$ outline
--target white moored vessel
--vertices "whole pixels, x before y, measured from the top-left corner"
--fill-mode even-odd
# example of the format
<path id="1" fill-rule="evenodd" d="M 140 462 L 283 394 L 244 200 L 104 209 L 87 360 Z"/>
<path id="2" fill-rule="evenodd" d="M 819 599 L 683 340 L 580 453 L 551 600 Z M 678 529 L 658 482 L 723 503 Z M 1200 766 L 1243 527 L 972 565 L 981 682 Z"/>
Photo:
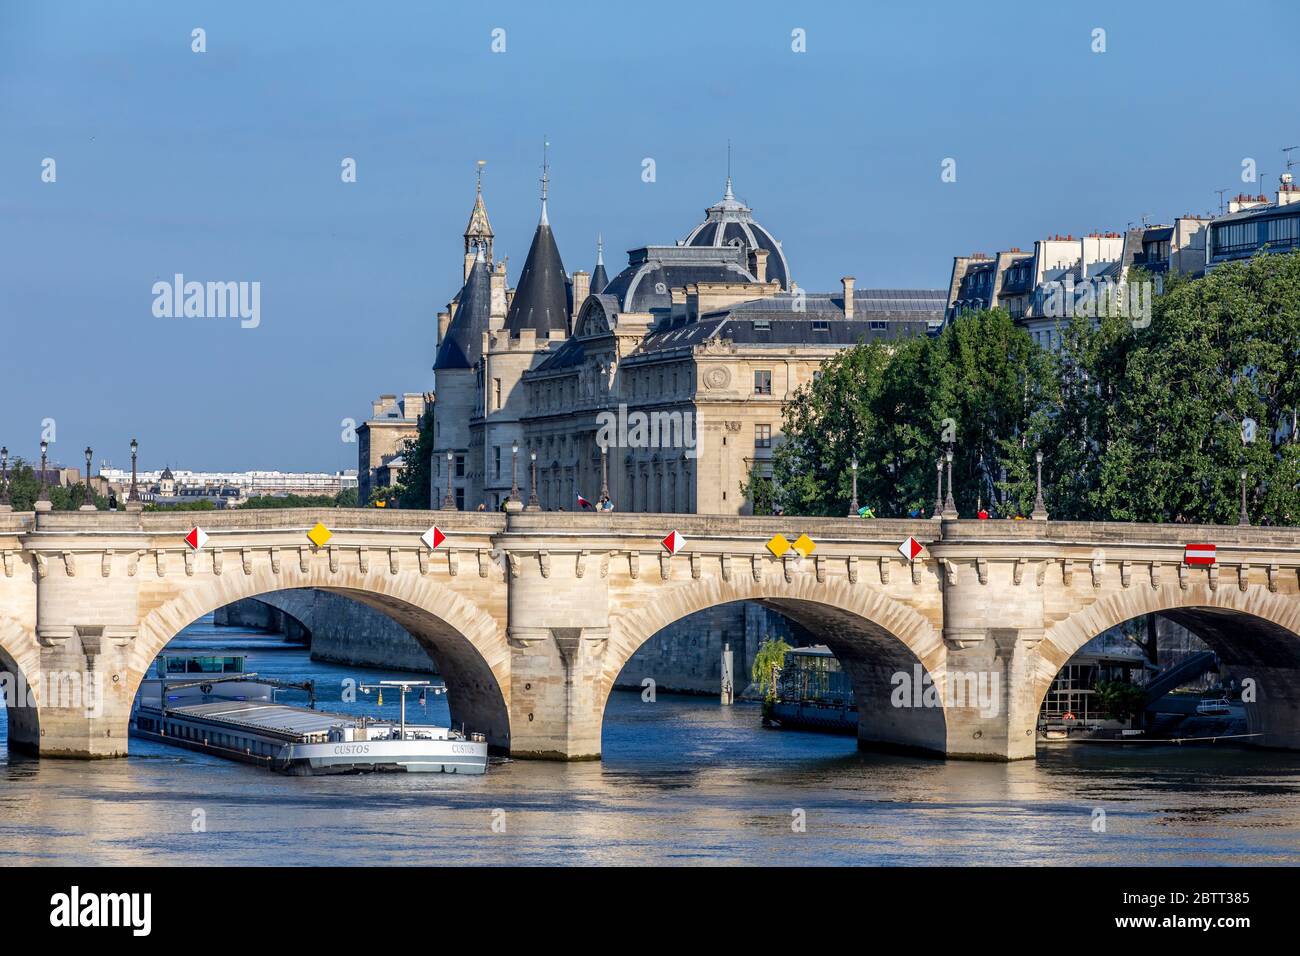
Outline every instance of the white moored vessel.
<path id="1" fill-rule="evenodd" d="M 482 734 L 464 734 L 446 727 L 408 724 L 405 719 L 405 694 L 411 690 L 443 692 L 426 681 L 397 680 L 361 685 L 364 691 L 390 689 L 401 694 L 401 715 L 398 721 L 337 714 L 279 703 L 275 699 L 276 689 L 290 687 L 315 695 L 312 682 L 294 683 L 265 679 L 244 671 L 242 657 L 160 657 L 155 675 L 143 681 L 131 722 L 132 735 L 267 767 L 278 772 L 298 775 L 379 771 L 436 772 L 483 774 L 487 766 L 487 744 Z"/>

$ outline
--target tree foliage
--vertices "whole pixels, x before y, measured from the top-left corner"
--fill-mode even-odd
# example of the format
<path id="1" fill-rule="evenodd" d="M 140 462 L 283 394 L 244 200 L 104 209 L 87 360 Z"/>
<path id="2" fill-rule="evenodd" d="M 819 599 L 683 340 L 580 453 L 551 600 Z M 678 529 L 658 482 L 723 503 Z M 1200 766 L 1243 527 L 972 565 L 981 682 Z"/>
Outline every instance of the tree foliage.
<path id="1" fill-rule="evenodd" d="M 1079 520 L 1236 522 L 1240 508 L 1240 471 L 1247 471 L 1248 513 L 1256 523 L 1295 524 L 1300 517 L 1300 451 L 1296 430 L 1300 395 L 1300 253 L 1258 256 L 1248 262 L 1223 266 L 1201 279 L 1170 279 L 1154 303 L 1149 325 L 1116 316 L 1062 320 L 1057 350 L 1044 350 L 999 309 L 963 315 L 935 338 L 907 340 L 892 348 L 871 342 L 841 353 L 825 364 L 821 376 L 798 392 L 783 417 L 784 439 L 773 455 L 771 479 L 762 491 L 792 514 L 845 515 L 852 495 L 850 461 L 859 460 L 858 498 L 879 516 L 927 515 L 933 510 L 936 487 L 935 461 L 953 438 L 953 493 L 960 512 L 969 517 L 982 505 L 995 516 L 1028 516 L 1036 493 L 1035 452 L 1044 452 L 1044 494 L 1052 517 Z M 755 498 L 758 486 L 752 478 L 745 491 Z"/>

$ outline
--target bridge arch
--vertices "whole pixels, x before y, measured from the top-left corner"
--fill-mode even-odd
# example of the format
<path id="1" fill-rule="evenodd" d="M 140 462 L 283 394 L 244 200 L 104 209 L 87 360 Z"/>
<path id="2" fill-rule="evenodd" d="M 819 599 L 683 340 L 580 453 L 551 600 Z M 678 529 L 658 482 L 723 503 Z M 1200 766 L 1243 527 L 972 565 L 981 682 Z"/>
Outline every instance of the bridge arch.
<path id="1" fill-rule="evenodd" d="M 659 590 L 652 599 L 610 615 L 610 640 L 598 684 L 598 704 L 602 713 L 619 674 L 634 653 L 664 628 L 699 611 L 739 601 L 753 601 L 769 607 L 808 629 L 831 649 L 852 681 L 859 711 L 859 743 L 863 748 L 945 752 L 948 744 L 944 708 L 894 707 L 895 674 L 927 675 L 942 691 L 947 652 L 938 629 L 918 611 L 869 586 L 834 577 L 818 583 L 812 575 L 800 575 L 787 582 L 783 576 L 766 576 L 759 582 L 747 573 L 730 578 L 707 577 Z"/>
<path id="2" fill-rule="evenodd" d="M 35 753 L 39 747 L 39 708 L 27 706 L 31 691 L 36 690 L 39 699 L 39 684 L 40 664 L 39 645 L 32 630 L 11 617 L 0 615 L 0 671 L 4 676 L 0 678 L 5 700 L 9 749 Z"/>
<path id="3" fill-rule="evenodd" d="M 192 622 L 234 601 L 300 588 L 315 588 L 352 599 L 388 616 L 412 634 L 437 663 L 448 687 L 448 701 L 454 722 L 485 734 L 493 750 L 508 751 L 510 738 L 508 697 L 510 656 L 502 625 L 473 601 L 429 577 L 412 573 L 395 575 L 341 570 L 326 576 L 291 569 L 286 565 L 278 575 L 265 568 L 252 574 L 228 574 L 197 581 L 142 616 L 133 649 L 128 692 L 133 698 L 150 664 L 172 638 Z"/>
<path id="4" fill-rule="evenodd" d="M 1251 584 L 1243 590 L 1233 581 L 1221 580 L 1217 588 L 1199 582 L 1184 589 L 1174 584 L 1156 588 L 1136 586 L 1113 591 L 1046 628 L 1031 681 L 1033 694 L 1040 705 L 1058 671 L 1072 655 L 1100 633 L 1146 614 L 1159 614 L 1187 628 L 1216 652 L 1225 669 L 1239 679 L 1249 678 L 1255 681 L 1259 700 L 1246 708 L 1250 732 L 1262 735 L 1255 743 L 1300 750 L 1300 602 L 1295 594 L 1269 590 L 1265 585 Z"/>

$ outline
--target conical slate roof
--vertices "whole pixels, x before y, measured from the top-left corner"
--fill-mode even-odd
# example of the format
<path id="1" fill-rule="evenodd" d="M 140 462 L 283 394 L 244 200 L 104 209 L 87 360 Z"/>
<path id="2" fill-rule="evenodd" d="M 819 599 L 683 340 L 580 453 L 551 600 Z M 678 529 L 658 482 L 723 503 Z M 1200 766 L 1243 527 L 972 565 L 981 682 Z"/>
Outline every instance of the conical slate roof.
<path id="1" fill-rule="evenodd" d="M 470 273 L 458 297 L 458 306 L 437 353 L 434 370 L 451 369 L 466 369 L 474 367 L 481 357 L 482 335 L 489 330 L 490 306 L 490 285 L 488 269 L 481 246 Z"/>
<path id="2" fill-rule="evenodd" d="M 547 219 L 544 205 L 542 218 L 535 233 L 505 321 L 505 328 L 514 335 L 527 327 L 536 330 L 539 336 L 545 337 L 552 331 L 568 332 L 568 283 L 557 246 Z"/>
<path id="3" fill-rule="evenodd" d="M 591 278 L 590 289 L 591 294 L 600 294 L 608 284 L 609 280 L 603 261 L 603 241 L 598 240 L 598 249 L 597 262 Z"/>

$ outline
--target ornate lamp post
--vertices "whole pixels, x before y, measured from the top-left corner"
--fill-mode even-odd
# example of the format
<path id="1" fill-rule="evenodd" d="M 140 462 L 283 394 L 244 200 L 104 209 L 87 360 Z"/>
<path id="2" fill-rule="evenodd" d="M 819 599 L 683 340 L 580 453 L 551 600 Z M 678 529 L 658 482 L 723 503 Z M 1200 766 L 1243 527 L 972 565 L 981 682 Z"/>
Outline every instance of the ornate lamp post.
<path id="1" fill-rule="evenodd" d="M 600 493 L 602 502 L 609 499 L 609 492 L 607 480 L 607 449 L 604 443 L 600 444 L 602 480 Z"/>
<path id="2" fill-rule="evenodd" d="M 7 512 L 12 510 L 8 472 L 8 447 L 0 447 L 0 512 Z"/>
<path id="3" fill-rule="evenodd" d="M 1241 508 L 1239 518 L 1239 526 L 1250 526 L 1250 521 L 1247 509 L 1246 488 L 1246 484 L 1248 476 L 1246 469 L 1243 468 L 1240 472 L 1241 498 Z"/>
<path id="4" fill-rule="evenodd" d="M 936 459 L 936 496 L 934 510 L 932 516 L 932 520 L 939 520 L 942 518 L 943 504 L 943 458 L 942 454 Z"/>
<path id="5" fill-rule="evenodd" d="M 516 441 L 511 445 L 512 463 L 512 487 L 510 495 L 507 500 L 505 505 L 507 512 L 517 512 L 523 510 L 523 504 L 520 498 L 517 482 L 517 463 L 518 445 Z"/>
<path id="6" fill-rule="evenodd" d="M 952 465 L 954 454 L 951 444 L 944 455 L 947 465 L 947 493 L 944 503 L 942 517 L 946 519 L 955 519 L 959 517 L 952 491 Z"/>
<path id="7" fill-rule="evenodd" d="M 91 447 L 87 446 L 85 450 L 86 468 L 84 488 L 85 486 L 85 498 L 82 505 L 79 509 L 81 511 L 97 511 L 93 498 L 90 481 L 92 467 L 93 451 Z"/>
<path id="8" fill-rule="evenodd" d="M 1036 481 L 1037 485 L 1036 497 L 1033 510 L 1031 514 L 1031 519 L 1046 521 L 1048 517 L 1042 490 L 1042 470 L 1043 454 L 1040 448 L 1035 454 L 1037 473 Z"/>
<path id="9" fill-rule="evenodd" d="M 52 504 L 50 500 L 46 476 L 48 443 L 45 439 L 40 442 L 41 456 L 41 476 L 38 497 L 34 507 L 36 511 L 52 511 Z"/>
<path id="10" fill-rule="evenodd" d="M 138 441 L 133 438 L 130 445 L 132 474 L 126 507 L 127 511 L 143 510 L 139 495 L 137 477 Z"/>
<path id="11" fill-rule="evenodd" d="M 537 484 L 536 466 L 537 460 L 537 452 L 533 449 L 530 453 L 530 494 L 528 503 L 525 510 L 530 511 L 541 511 L 540 502 L 536 492 Z"/>
<path id="12" fill-rule="evenodd" d="M 856 517 L 860 509 L 858 498 L 857 475 L 858 477 L 858 461 L 855 456 L 851 461 L 850 465 L 852 473 L 852 497 L 849 517 Z"/>
<path id="13" fill-rule="evenodd" d="M 448 511 L 457 511 L 452 490 L 452 473 L 453 469 L 454 455 L 452 451 L 446 452 L 447 474 L 446 493 L 442 501 L 441 510 Z"/>

